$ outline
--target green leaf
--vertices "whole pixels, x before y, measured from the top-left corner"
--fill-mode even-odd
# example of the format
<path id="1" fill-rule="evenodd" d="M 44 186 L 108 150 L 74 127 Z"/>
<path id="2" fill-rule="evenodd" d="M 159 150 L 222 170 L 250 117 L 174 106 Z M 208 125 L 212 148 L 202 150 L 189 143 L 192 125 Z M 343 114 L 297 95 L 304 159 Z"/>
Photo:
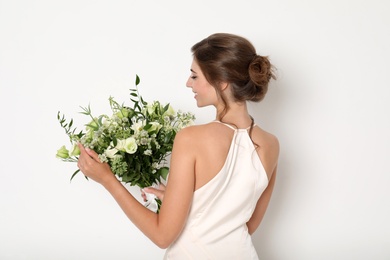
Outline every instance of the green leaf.
<path id="1" fill-rule="evenodd" d="M 138 111 L 141 111 L 142 110 L 137 101 L 134 106 L 134 107 L 138 109 Z"/>
<path id="2" fill-rule="evenodd" d="M 100 117 L 99 115 L 98 122 L 100 126 L 104 123 L 102 122 L 104 117 L 102 114 Z"/>
<path id="3" fill-rule="evenodd" d="M 145 107 L 147 104 L 147 103 L 148 102 L 144 101 L 145 100 L 141 97 L 140 96 L 141 102 Z"/>
<path id="4" fill-rule="evenodd" d="M 166 180 L 169 173 L 169 168 L 167 167 L 163 167 L 158 170 L 160 175 L 161 175 L 164 180 Z"/>
<path id="5" fill-rule="evenodd" d="M 163 109 L 163 113 L 167 111 L 169 107 L 169 102 Z"/>
<path id="6" fill-rule="evenodd" d="M 73 174 L 70 179 L 71 182 L 72 180 L 75 176 L 76 176 L 79 171 L 80 173 L 80 169 L 79 169 L 77 170 L 73 173 Z"/>
<path id="7" fill-rule="evenodd" d="M 173 134 L 172 132 L 168 132 L 164 139 L 164 142 L 167 143 L 168 143 L 171 138 Z"/>
<path id="8" fill-rule="evenodd" d="M 80 138 L 83 136 L 84 136 L 84 134 L 82 130 L 78 133 L 80 134 L 77 134 L 77 137 Z"/>
<path id="9" fill-rule="evenodd" d="M 96 131 L 100 128 L 99 127 L 91 124 L 86 124 L 85 126 L 92 128 L 95 132 Z"/>
<path id="10" fill-rule="evenodd" d="M 140 82 L 140 79 L 138 75 L 136 75 L 135 85 L 138 86 Z"/>
<path id="11" fill-rule="evenodd" d="M 148 124 L 150 123 L 146 124 L 144 127 L 144 130 L 147 130 L 151 128 L 152 126 L 152 124 Z"/>
<path id="12" fill-rule="evenodd" d="M 114 148 L 115 147 L 117 146 L 117 139 L 114 135 L 112 138 Z"/>

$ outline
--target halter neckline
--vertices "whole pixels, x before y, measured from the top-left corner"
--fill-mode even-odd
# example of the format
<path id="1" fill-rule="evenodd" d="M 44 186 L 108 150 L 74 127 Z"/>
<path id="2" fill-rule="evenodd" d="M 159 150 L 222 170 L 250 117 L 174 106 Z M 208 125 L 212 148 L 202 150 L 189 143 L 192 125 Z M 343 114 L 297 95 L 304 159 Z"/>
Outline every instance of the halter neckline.
<path id="1" fill-rule="evenodd" d="M 234 130 L 244 130 L 246 131 L 250 129 L 252 127 L 250 126 L 246 128 L 237 128 L 229 124 L 222 122 L 218 120 L 214 120 L 213 122 L 219 123 L 224 125 Z M 254 126 L 256 126 L 255 122 L 253 125 Z"/>

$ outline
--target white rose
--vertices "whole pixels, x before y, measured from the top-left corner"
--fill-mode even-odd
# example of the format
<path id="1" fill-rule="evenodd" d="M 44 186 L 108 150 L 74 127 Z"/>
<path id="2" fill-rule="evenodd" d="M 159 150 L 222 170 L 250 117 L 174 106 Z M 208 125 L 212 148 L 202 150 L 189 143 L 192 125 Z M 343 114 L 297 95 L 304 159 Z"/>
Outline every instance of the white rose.
<path id="1" fill-rule="evenodd" d="M 138 146 L 135 139 L 136 138 L 130 137 L 125 140 L 124 148 L 126 152 L 130 154 L 134 154 L 137 150 Z"/>

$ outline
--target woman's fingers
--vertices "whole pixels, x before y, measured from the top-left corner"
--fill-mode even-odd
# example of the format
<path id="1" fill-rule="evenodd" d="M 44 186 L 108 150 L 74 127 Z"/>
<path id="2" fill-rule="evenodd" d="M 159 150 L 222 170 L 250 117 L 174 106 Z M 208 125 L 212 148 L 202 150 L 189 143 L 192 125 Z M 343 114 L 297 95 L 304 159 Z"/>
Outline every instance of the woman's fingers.
<path id="1" fill-rule="evenodd" d="M 100 163 L 101 163 L 100 159 L 97 153 L 94 151 L 88 148 L 85 149 L 85 150 L 88 155 L 96 161 Z"/>
<path id="2" fill-rule="evenodd" d="M 80 155 L 78 159 L 78 164 L 77 162 L 78 167 L 84 175 L 98 182 L 103 184 L 106 180 L 110 179 L 114 176 L 108 164 L 106 163 L 101 163 L 97 153 L 91 149 L 85 148 L 82 144 L 78 144 L 80 151 Z"/>
<path id="3" fill-rule="evenodd" d="M 101 163 L 101 162 L 97 153 L 94 151 L 88 148 L 86 148 L 80 143 L 78 143 L 78 146 L 80 150 L 80 155 L 86 154 L 85 153 L 89 155 L 89 157 L 90 157 L 96 161 Z"/>
<path id="4" fill-rule="evenodd" d="M 165 191 L 165 187 L 164 185 L 163 189 L 157 189 L 153 187 L 149 187 L 142 189 L 142 194 L 141 194 L 145 202 L 146 199 L 146 195 L 145 192 L 148 193 L 153 194 L 159 199 L 162 201 L 163 201 Z"/>

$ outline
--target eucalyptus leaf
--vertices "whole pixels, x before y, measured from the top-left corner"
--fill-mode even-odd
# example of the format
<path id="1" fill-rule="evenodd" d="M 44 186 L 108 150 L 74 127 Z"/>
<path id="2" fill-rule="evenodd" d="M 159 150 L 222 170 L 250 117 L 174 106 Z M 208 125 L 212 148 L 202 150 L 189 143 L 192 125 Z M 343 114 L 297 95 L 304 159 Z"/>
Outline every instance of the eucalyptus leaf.
<path id="1" fill-rule="evenodd" d="M 80 173 L 80 169 L 77 169 L 72 175 L 70 179 L 71 182 L 72 180 L 75 176 L 76 176 L 79 171 Z"/>

